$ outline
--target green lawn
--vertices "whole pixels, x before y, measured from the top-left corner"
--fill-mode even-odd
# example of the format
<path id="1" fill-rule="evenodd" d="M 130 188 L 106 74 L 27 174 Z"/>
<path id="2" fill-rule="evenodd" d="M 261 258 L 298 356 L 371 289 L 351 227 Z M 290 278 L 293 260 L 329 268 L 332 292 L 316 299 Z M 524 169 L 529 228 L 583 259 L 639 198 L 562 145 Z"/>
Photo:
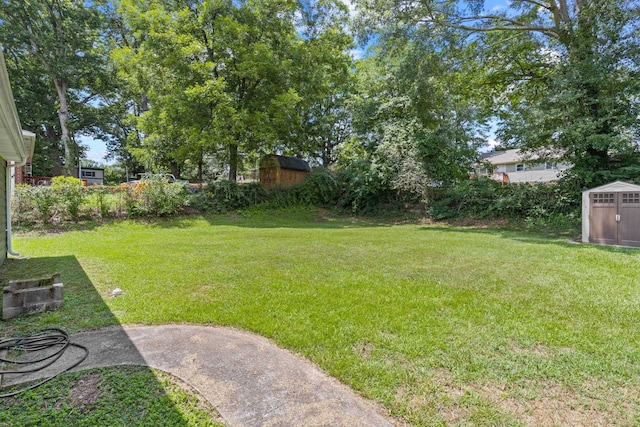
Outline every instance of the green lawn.
<path id="1" fill-rule="evenodd" d="M 4 279 L 61 271 L 65 287 L 66 306 L 58 312 L 8 322 L 0 327 L 11 333 L 54 325 L 73 331 L 117 322 L 153 324 L 178 322 L 229 325 L 257 332 L 313 361 L 334 376 L 389 409 L 391 415 L 415 425 L 608 425 L 638 425 L 640 417 L 640 251 L 575 244 L 531 233 L 412 224 L 390 225 L 327 217 L 309 210 L 292 213 L 253 214 L 247 217 L 195 217 L 149 223 L 125 221 L 83 231 L 15 237 L 14 248 L 31 259 L 6 263 Z M 119 286 L 126 295 L 109 299 L 109 291 Z"/>
<path id="2" fill-rule="evenodd" d="M 0 426 L 7 427 L 27 426 L 32 427 L 67 426 L 136 426 L 173 427 L 177 426 L 224 427 L 215 409 L 188 386 L 165 373 L 140 366 L 118 366 L 120 367 L 98 369 L 62 375 L 36 389 L 0 401 Z"/>

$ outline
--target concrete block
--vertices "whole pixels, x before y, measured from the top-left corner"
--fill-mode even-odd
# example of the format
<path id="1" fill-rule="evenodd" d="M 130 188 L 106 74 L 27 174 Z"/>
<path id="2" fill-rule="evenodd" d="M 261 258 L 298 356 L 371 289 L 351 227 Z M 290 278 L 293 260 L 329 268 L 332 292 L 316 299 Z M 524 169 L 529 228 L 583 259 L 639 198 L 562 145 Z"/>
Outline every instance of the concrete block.
<path id="1" fill-rule="evenodd" d="M 2 316 L 4 320 L 10 319 L 23 313 L 32 314 L 43 312 L 43 311 L 57 309 L 63 305 L 63 285 L 60 281 L 60 274 L 54 274 L 53 276 L 37 279 L 18 281 L 10 281 L 8 285 L 3 288 L 3 312 Z"/>

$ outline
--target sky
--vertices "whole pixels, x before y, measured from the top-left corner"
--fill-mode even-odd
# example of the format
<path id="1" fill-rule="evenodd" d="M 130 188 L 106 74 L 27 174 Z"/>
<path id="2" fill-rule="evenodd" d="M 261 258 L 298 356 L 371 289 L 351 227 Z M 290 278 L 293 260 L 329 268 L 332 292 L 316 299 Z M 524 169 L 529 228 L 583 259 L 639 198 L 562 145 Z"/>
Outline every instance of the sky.
<path id="1" fill-rule="evenodd" d="M 92 138 L 93 137 L 84 136 L 79 139 L 80 143 L 88 147 L 86 158 L 102 164 L 111 164 L 116 163 L 112 160 L 108 162 L 104 159 L 107 153 L 106 145 L 104 141 Z M 495 12 L 500 10 L 506 8 L 509 0 L 485 0 L 485 11 L 490 12 Z M 352 0 L 342 0 L 349 8 L 351 15 L 354 16 L 356 12 L 355 6 L 353 4 Z M 354 58 L 360 58 L 364 52 L 364 48 L 359 47 L 352 50 L 352 54 Z M 493 134 L 489 137 L 488 142 L 489 147 L 494 147 L 496 144 L 495 136 Z"/>
<path id="2" fill-rule="evenodd" d="M 83 145 L 87 146 L 88 150 L 85 157 L 89 160 L 92 160 L 102 164 L 111 164 L 115 163 L 113 160 L 108 162 L 104 159 L 107 153 L 106 145 L 104 141 L 95 139 L 91 137 L 83 136 L 79 138 L 79 142 Z"/>

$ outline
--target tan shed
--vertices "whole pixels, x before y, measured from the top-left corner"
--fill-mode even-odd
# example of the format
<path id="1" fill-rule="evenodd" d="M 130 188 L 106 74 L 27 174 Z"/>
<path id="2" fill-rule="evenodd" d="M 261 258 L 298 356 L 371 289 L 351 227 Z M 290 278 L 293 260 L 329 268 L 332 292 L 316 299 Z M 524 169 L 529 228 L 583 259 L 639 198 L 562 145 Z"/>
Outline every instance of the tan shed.
<path id="1" fill-rule="evenodd" d="M 260 163 L 260 182 L 264 188 L 285 187 L 303 182 L 310 173 L 310 167 L 308 163 L 302 159 L 277 155 L 267 155 Z"/>
<path id="2" fill-rule="evenodd" d="M 640 186 L 630 183 L 618 181 L 585 191 L 582 194 L 582 241 L 586 243 L 640 247 Z"/>

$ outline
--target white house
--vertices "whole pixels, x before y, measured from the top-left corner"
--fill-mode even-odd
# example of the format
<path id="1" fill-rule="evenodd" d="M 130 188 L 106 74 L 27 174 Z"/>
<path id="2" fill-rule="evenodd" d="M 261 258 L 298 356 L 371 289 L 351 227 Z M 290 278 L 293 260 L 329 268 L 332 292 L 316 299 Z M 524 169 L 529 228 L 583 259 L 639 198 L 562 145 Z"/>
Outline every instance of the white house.
<path id="1" fill-rule="evenodd" d="M 501 182 L 520 183 L 544 183 L 556 181 L 560 178 L 563 171 L 569 169 L 570 165 L 566 164 L 549 162 L 536 162 L 539 156 L 522 154 L 519 149 L 512 149 L 503 151 L 494 151 L 483 154 L 483 161 L 489 164 L 490 168 L 484 168 L 477 171 L 478 175 L 488 176 Z"/>
<path id="2" fill-rule="evenodd" d="M 8 253 L 14 255 L 11 246 L 11 227 L 10 210 L 12 178 L 12 169 L 24 165 L 33 153 L 35 142 L 35 134 L 22 130 L 18 116 L 7 72 L 2 48 L 0 51 L 0 193 L 5 196 L 0 198 L 0 226 L 4 232 L 4 238 L 0 238 L 0 265 L 4 262 Z"/>
<path id="3" fill-rule="evenodd" d="M 104 168 L 82 167 L 81 170 L 81 179 L 87 183 L 85 184 L 89 186 L 96 185 L 104 185 Z"/>

